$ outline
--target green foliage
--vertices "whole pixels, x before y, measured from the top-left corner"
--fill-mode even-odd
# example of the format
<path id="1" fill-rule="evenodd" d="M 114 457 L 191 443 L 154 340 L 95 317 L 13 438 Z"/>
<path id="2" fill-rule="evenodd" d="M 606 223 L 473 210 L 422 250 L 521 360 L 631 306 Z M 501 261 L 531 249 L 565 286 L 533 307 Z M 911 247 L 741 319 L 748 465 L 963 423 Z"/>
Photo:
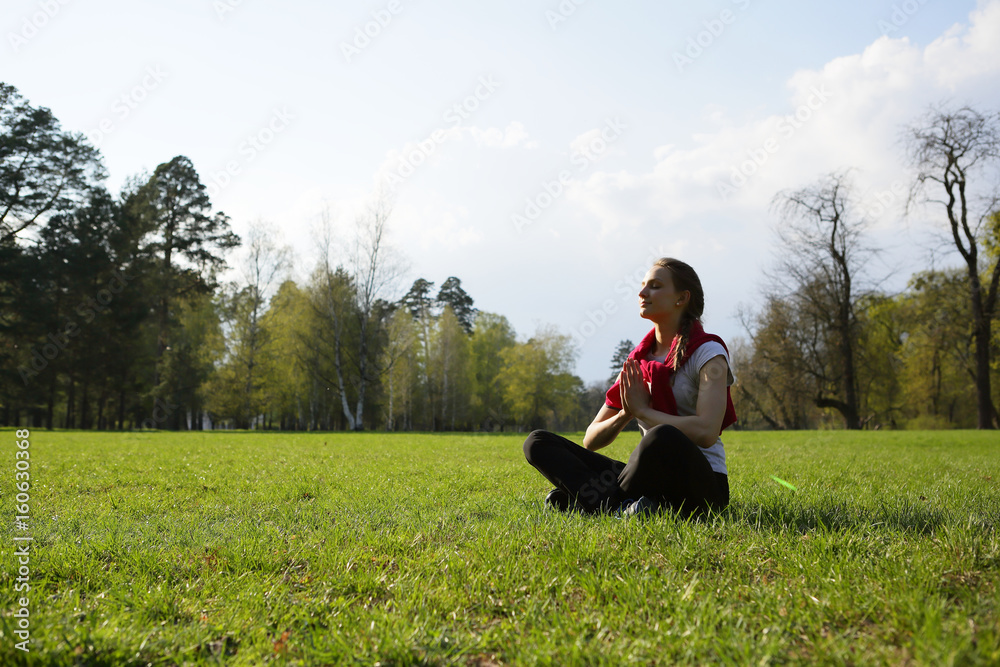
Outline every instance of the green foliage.
<path id="1" fill-rule="evenodd" d="M 192 426 L 197 430 L 200 426 L 202 415 L 206 408 L 208 383 L 217 363 L 225 352 L 225 342 L 222 334 L 220 317 L 215 304 L 209 295 L 196 294 L 176 304 L 177 324 L 170 346 L 165 349 L 161 362 L 161 384 L 151 393 L 152 404 L 148 411 L 153 416 L 155 428 L 181 429 L 187 427 L 186 421 L 189 416 L 196 422 Z M 159 418 L 154 407 L 158 400 L 164 417 Z"/>
<path id="2" fill-rule="evenodd" d="M 556 429 L 578 421 L 579 395 L 583 390 L 581 381 L 571 373 L 575 352 L 569 336 L 560 334 L 553 328 L 542 327 L 525 343 L 506 348 L 501 354 L 505 365 L 499 376 L 504 398 L 516 423 L 527 429 L 545 428 Z"/>
<path id="3" fill-rule="evenodd" d="M 753 338 L 745 353 L 737 357 L 737 383 L 732 392 L 743 425 L 752 427 L 755 423 L 775 429 L 802 429 L 814 427 L 819 423 L 820 415 L 813 398 L 817 393 L 814 374 L 809 373 L 806 357 L 814 339 L 815 330 L 805 324 L 793 304 L 775 296 L 767 299 L 761 312 L 755 316 L 752 324 Z"/>
<path id="4" fill-rule="evenodd" d="M 32 107 L 13 86 L 0 82 L 0 246 L 11 246 L 20 232 L 42 220 L 49 213 L 66 211 L 86 201 L 90 194 L 106 176 L 99 151 L 88 143 L 82 133 L 63 132 L 58 121 L 46 107 Z"/>
<path id="5" fill-rule="evenodd" d="M 545 510 L 541 501 L 551 485 L 523 460 L 520 436 L 489 435 L 185 433 L 32 433 L 32 460 L 31 654 L 15 650 L 10 613 L 0 619 L 0 663 L 13 665 L 140 664 L 637 664 L 844 664 L 995 665 L 1000 659 L 1000 544 L 998 540 L 1000 457 L 992 433 L 958 433 L 732 433 L 725 438 L 733 497 L 728 511 L 699 521 L 665 515 L 643 520 L 565 515 Z M 0 569 L 0 605 L 15 610 L 15 569 Z M 621 437 L 607 452 L 624 461 L 638 436 Z M 13 545 L 10 521 L 0 529 L 5 544 Z M 798 487 L 794 493 L 770 479 L 772 474 Z"/>
<path id="6" fill-rule="evenodd" d="M 310 427 L 309 418 L 312 412 L 308 407 L 316 405 L 321 396 L 325 398 L 328 392 L 324 391 L 320 394 L 318 387 L 308 369 L 314 358 L 310 356 L 311 349 L 301 343 L 307 339 L 313 313 L 306 293 L 291 280 L 286 280 L 279 287 L 262 319 L 262 328 L 265 333 L 268 344 L 261 383 L 264 389 L 266 409 L 279 428 L 290 430 L 304 430 Z"/>
<path id="7" fill-rule="evenodd" d="M 510 420 L 501 382 L 501 377 L 504 367 L 504 352 L 516 345 L 516 334 L 514 329 L 506 317 L 498 314 L 480 311 L 476 316 L 471 345 L 475 378 L 475 391 L 473 407 L 476 413 L 475 423 L 487 431 L 502 430 Z"/>
<path id="8" fill-rule="evenodd" d="M 461 325 L 466 334 L 472 333 L 476 310 L 473 305 L 473 300 L 461 286 L 461 281 L 457 277 L 451 276 L 443 283 L 436 298 L 436 302 L 441 309 L 450 308 Z"/>
<path id="9" fill-rule="evenodd" d="M 515 430 L 543 426 L 554 429 L 582 429 L 598 410 L 610 379 L 586 387 L 573 373 L 573 349 L 568 339 L 549 328 L 520 343 L 506 317 L 478 311 L 456 276 L 449 276 L 434 296 L 434 283 L 419 277 L 398 303 L 385 298 L 398 267 L 385 238 L 393 198 L 383 190 L 357 219 L 353 239 L 338 239 L 344 255 L 331 264 L 332 232 L 328 225 L 322 262 L 302 286 L 287 282 L 268 303 L 282 261 L 265 230 L 249 236 L 250 262 L 241 283 L 219 287 L 227 252 L 240 243 L 223 212 L 216 212 L 192 162 L 182 155 L 128 180 L 117 199 L 98 186 L 104 175 L 99 152 L 78 135 L 63 132 L 49 109 L 31 106 L 13 87 L 0 83 L 0 423 L 90 428 L 199 427 L 208 411 L 217 424 L 289 429 Z M 823 427 L 907 428 L 988 427 L 1000 401 L 1000 332 L 994 325 L 1000 314 L 1000 212 L 967 208 L 991 197 L 937 197 L 932 191 L 981 193 L 979 167 L 996 166 L 1000 116 L 967 108 L 934 110 L 908 132 L 911 161 L 920 176 L 914 193 L 942 203 L 967 269 L 919 272 L 899 296 L 868 289 L 876 280 L 866 273 L 874 250 L 864 246 L 864 220 L 852 213 L 850 171 L 835 172 L 800 190 L 780 192 L 775 199 L 782 253 L 762 309 L 745 318 L 750 341 L 735 341 L 738 385 L 733 390 L 742 428 L 797 429 Z M 615 375 L 633 343 L 623 340 L 612 355 Z M 35 224 L 31 245 L 17 235 Z"/>
<path id="10" fill-rule="evenodd" d="M 618 376 L 630 354 L 635 347 L 631 340 L 623 340 L 619 342 L 612 358 L 610 366 L 611 374 L 608 379 L 608 384 L 610 385 L 617 381 Z"/>
<path id="11" fill-rule="evenodd" d="M 975 382 L 975 358 L 969 301 L 966 294 L 966 281 L 961 270 L 920 272 L 911 279 L 908 291 L 899 298 L 899 321 L 903 323 L 901 355 L 905 363 L 901 374 L 906 398 L 905 417 L 920 426 L 920 419 L 942 420 L 957 427 L 974 427 L 976 423 Z"/>
<path id="12" fill-rule="evenodd" d="M 471 398 L 474 376 L 471 361 L 470 341 L 464 326 L 450 305 L 446 305 L 436 322 L 431 342 L 432 355 L 429 360 L 428 379 L 437 396 L 434 403 L 441 407 L 434 419 L 434 430 L 469 430 L 471 426 Z"/>

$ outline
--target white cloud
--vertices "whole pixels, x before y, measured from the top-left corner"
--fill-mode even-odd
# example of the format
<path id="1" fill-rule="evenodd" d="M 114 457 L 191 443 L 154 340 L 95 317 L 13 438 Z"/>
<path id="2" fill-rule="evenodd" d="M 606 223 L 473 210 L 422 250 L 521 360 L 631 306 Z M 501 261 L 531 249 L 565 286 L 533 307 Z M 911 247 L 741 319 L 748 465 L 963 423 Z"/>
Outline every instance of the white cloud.
<path id="1" fill-rule="evenodd" d="M 901 206 L 907 177 L 900 137 L 903 126 L 922 114 L 930 104 L 948 100 L 995 106 L 1000 99 L 1000 0 L 993 0 L 970 14 L 970 23 L 953 27 L 924 47 L 903 38 L 879 37 L 859 53 L 838 57 L 818 68 L 798 70 L 785 81 L 783 107 L 779 113 L 755 113 L 714 103 L 706 107 L 701 128 L 649 149 L 644 155 L 627 154 L 624 142 L 597 156 L 582 171 L 569 161 L 602 136 L 600 127 L 576 135 L 565 150 L 550 146 L 541 151 L 520 122 L 511 122 L 505 127 L 453 127 L 420 171 L 434 177 L 408 190 L 395 219 L 406 249 L 420 256 L 426 271 L 445 264 L 499 312 L 545 313 L 545 317 L 569 329 L 609 298 L 620 299 L 607 277 L 633 274 L 652 248 L 665 246 L 700 270 L 710 301 L 707 314 L 710 327 L 727 338 L 739 333 L 733 315 L 737 303 L 755 301 L 759 273 L 772 259 L 775 220 L 769 206 L 776 192 L 805 185 L 836 168 L 856 167 L 856 192 L 865 211 L 876 211 L 875 203 L 886 203 L 873 217 L 879 237 L 907 246 L 910 262 L 922 251 L 909 223 L 901 223 Z M 621 316 L 583 345 L 581 364 L 598 367 L 617 338 L 640 335 L 643 322 Z M 516 231 L 509 219 L 554 180 L 563 168 L 572 173 L 564 189 L 529 227 Z M 501 283 L 482 278 L 484 267 L 531 266 L 530 272 L 508 271 Z M 383 168 L 391 167 L 421 143 L 415 141 L 389 156 Z M 541 309 L 522 295 L 535 293 L 556 296 Z M 631 292 L 624 291 L 618 306 L 623 312 L 631 308 Z M 720 183 L 733 190 L 720 195 Z"/>
<path id="2" fill-rule="evenodd" d="M 690 145 L 668 144 L 652 150 L 657 163 L 647 172 L 592 173 L 584 187 L 569 189 L 569 196 L 610 233 L 635 224 L 637 215 L 649 225 L 722 213 L 750 215 L 752 224 L 767 224 L 767 205 L 778 190 L 805 184 L 832 170 L 857 166 L 860 190 L 889 187 L 904 171 L 899 137 L 902 127 L 924 111 L 928 105 L 944 100 L 996 103 L 1000 82 L 1000 1 L 985 2 L 971 14 L 969 26 L 955 26 L 923 49 L 902 38 L 880 37 L 859 54 L 836 58 L 817 70 L 800 70 L 788 79 L 787 111 L 735 124 L 727 121 L 725 112 L 714 106 L 707 115 L 713 127 L 708 131 L 693 136 Z M 633 203 L 642 202 L 644 210 L 637 213 Z M 585 142 L 589 134 L 583 134 L 574 142 Z"/>

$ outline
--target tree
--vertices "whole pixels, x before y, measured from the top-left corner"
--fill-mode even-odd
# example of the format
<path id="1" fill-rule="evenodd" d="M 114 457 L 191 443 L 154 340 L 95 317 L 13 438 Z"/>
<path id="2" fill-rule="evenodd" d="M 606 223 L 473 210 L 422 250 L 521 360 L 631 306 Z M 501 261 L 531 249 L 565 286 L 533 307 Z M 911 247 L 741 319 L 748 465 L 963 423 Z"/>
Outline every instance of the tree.
<path id="1" fill-rule="evenodd" d="M 610 369 L 612 372 L 609 378 L 609 386 L 613 384 L 617 381 L 618 375 L 622 369 L 631 352 L 635 347 L 631 340 L 626 339 L 619 342 L 611 361 Z"/>
<path id="2" fill-rule="evenodd" d="M 392 195 L 383 188 L 376 193 L 366 210 L 356 221 L 356 238 L 352 261 L 356 290 L 357 305 L 356 314 L 359 324 L 359 334 L 357 355 L 358 365 L 358 381 L 355 417 L 358 430 L 364 427 L 363 414 L 367 390 L 370 383 L 377 382 L 385 370 L 378 365 L 379 349 L 371 342 L 383 339 L 379 326 L 384 322 L 380 312 L 384 304 L 379 303 L 387 290 L 394 285 L 402 269 L 402 262 L 386 244 L 389 220 L 393 207 Z"/>
<path id="3" fill-rule="evenodd" d="M 416 355 L 420 349 L 418 345 L 417 323 L 410 313 L 397 307 L 391 314 L 387 329 L 387 343 L 384 350 L 383 366 L 386 370 L 384 379 L 387 384 L 386 431 L 413 429 L 413 416 L 414 390 L 422 375 Z"/>
<path id="4" fill-rule="evenodd" d="M 434 418 L 435 430 L 455 430 L 458 424 L 468 428 L 471 387 L 473 383 L 470 361 L 470 339 L 450 306 L 446 306 L 437 321 L 432 341 L 432 354 L 429 372 L 439 408 L 438 414 Z"/>
<path id="5" fill-rule="evenodd" d="M 583 382 L 571 373 L 575 354 L 570 337 L 559 333 L 550 328 L 541 328 L 534 336 L 524 343 L 503 350 L 502 355 L 505 365 L 500 377 L 505 399 L 516 422 L 531 429 L 542 428 L 557 428 L 577 423 L 579 416 L 579 395 L 583 390 Z"/>
<path id="6" fill-rule="evenodd" d="M 432 314 L 433 301 L 430 296 L 434 283 L 421 278 L 417 278 L 406 294 L 400 299 L 399 305 L 407 311 L 415 319 L 428 319 Z"/>
<path id="7" fill-rule="evenodd" d="M 509 407 L 505 399 L 501 377 L 504 367 L 504 352 L 517 344 L 515 331 L 505 316 L 492 313 L 479 311 L 476 315 L 471 343 L 472 364 L 474 369 L 475 397 L 473 406 L 476 423 L 485 430 L 503 430 L 509 419 Z"/>
<path id="8" fill-rule="evenodd" d="M 149 239 L 146 251 L 158 258 L 156 289 L 158 326 L 157 359 L 154 381 L 154 392 L 169 391 L 160 387 L 165 381 L 179 378 L 165 378 L 163 374 L 164 353 L 170 345 L 171 332 L 177 321 L 170 308 L 173 300 L 210 292 L 215 286 L 215 274 L 226 264 L 221 253 L 239 245 L 240 239 L 230 230 L 228 217 L 221 212 L 211 215 L 211 203 L 206 189 L 189 159 L 178 155 L 170 161 L 159 165 L 150 178 L 139 190 L 130 205 L 147 219 Z"/>
<path id="9" fill-rule="evenodd" d="M 10 298 L 4 300 L 3 332 L 13 346 L 26 353 L 13 364 L 21 391 L 13 392 L 16 404 L 45 404 L 45 422 L 54 425 L 56 412 L 63 403 L 62 425 L 77 428 L 106 428 L 116 420 L 123 428 L 126 404 L 132 402 L 128 378 L 142 354 L 140 329 L 148 314 L 142 280 L 144 263 L 136 248 L 137 240 L 127 227 L 128 221 L 117 202 L 103 189 L 93 189 L 87 202 L 71 211 L 54 213 L 38 231 L 37 243 L 23 250 L 14 245 L 6 247 L 14 266 L 4 262 L 3 267 L 19 277 L 17 290 L 4 291 Z M 8 278 L 2 276 L 0 283 L 7 284 Z"/>
<path id="10" fill-rule="evenodd" d="M 424 416 L 431 415 L 431 421 L 419 424 L 425 428 L 433 428 L 433 415 L 437 414 L 434 394 L 431 390 L 429 367 L 432 355 L 431 348 L 432 331 L 435 319 L 434 301 L 430 295 L 434 283 L 418 277 L 397 305 L 402 311 L 409 313 L 416 328 L 414 333 L 415 338 L 411 356 L 413 375 L 410 376 L 410 387 L 407 393 L 411 400 L 407 405 L 409 411 L 416 409 Z M 411 429 L 418 425 L 407 419 Z"/>
<path id="11" fill-rule="evenodd" d="M 250 226 L 245 246 L 246 252 L 240 263 L 241 283 L 230 287 L 224 301 L 223 311 L 228 330 L 226 372 L 231 376 L 230 391 L 234 393 L 236 409 L 230 408 L 231 416 L 241 428 L 253 426 L 253 420 L 263 412 L 266 401 L 264 381 L 271 358 L 267 352 L 271 331 L 262 325 L 268 299 L 281 273 L 289 268 L 290 248 L 279 246 L 275 241 L 279 232 L 271 225 L 258 220 Z"/>
<path id="12" fill-rule="evenodd" d="M 895 318 L 902 330 L 899 354 L 903 362 L 902 385 L 905 389 L 905 416 L 910 424 L 922 427 L 974 427 L 977 422 L 975 394 L 976 365 L 975 342 L 972 333 L 971 303 L 966 297 L 967 279 L 964 270 L 956 269 L 920 272 L 912 276 L 905 292 L 896 299 L 898 312 Z"/>
<path id="13" fill-rule="evenodd" d="M 975 345 L 978 428 L 985 429 L 996 427 L 996 410 L 992 402 L 990 377 L 992 334 L 992 322 L 997 314 L 998 287 L 1000 283 L 1000 256 L 983 252 L 992 238 L 997 238 L 995 217 L 1000 203 L 1000 183 L 997 179 L 997 171 L 1000 166 L 1000 112 L 984 113 L 967 106 L 953 110 L 934 108 L 905 130 L 908 158 L 916 173 L 908 204 L 932 203 L 941 205 L 944 209 L 954 245 L 965 263 Z"/>
<path id="14" fill-rule="evenodd" d="M 221 321 L 216 304 L 209 293 L 196 293 L 177 303 L 177 329 L 163 356 L 163 376 L 171 381 L 160 387 L 161 391 L 153 393 L 148 402 L 152 405 L 145 413 L 150 416 L 142 423 L 156 428 L 176 430 L 187 429 L 200 430 L 207 404 L 206 387 L 225 350 Z"/>
<path id="15" fill-rule="evenodd" d="M 268 353 L 270 363 L 264 368 L 267 399 L 270 411 L 277 417 L 280 430 L 305 430 L 312 427 L 320 420 L 318 413 L 327 393 L 324 388 L 322 397 L 308 369 L 316 363 L 318 358 L 310 355 L 311 349 L 301 344 L 308 335 L 310 323 L 313 313 L 307 295 L 293 280 L 285 280 L 278 288 L 262 318 L 262 328 L 269 342 Z"/>
<path id="16" fill-rule="evenodd" d="M 796 318 L 811 335 L 805 357 L 812 380 L 816 407 L 836 409 L 842 416 L 848 429 L 861 428 L 857 373 L 858 301 L 866 294 L 857 284 L 858 276 L 874 252 L 863 244 L 864 220 L 853 216 L 849 171 L 829 173 L 816 183 L 796 191 L 778 193 L 773 201 L 783 224 L 777 228 L 779 261 L 769 275 L 772 285 L 772 296 L 788 299 L 797 312 Z"/>
<path id="17" fill-rule="evenodd" d="M 379 364 L 382 354 L 379 346 L 385 343 L 384 327 L 388 325 L 388 305 L 383 296 L 397 281 L 402 264 L 387 244 L 388 223 L 392 210 L 392 196 L 385 190 L 379 190 L 367 207 L 355 220 L 353 239 L 348 254 L 347 267 L 340 263 L 334 269 L 333 252 L 333 232 L 328 211 L 323 210 L 320 248 L 322 257 L 319 270 L 318 308 L 320 313 L 332 326 L 332 357 L 342 412 L 350 430 L 362 430 L 364 426 L 364 411 L 369 388 L 377 384 L 386 369 Z M 351 345 L 347 347 L 345 336 L 352 332 Z M 353 410 L 349 401 L 349 390 L 354 399 Z"/>
<path id="18" fill-rule="evenodd" d="M 59 122 L 46 107 L 33 107 L 23 99 L 14 87 L 0 82 L 0 245 L 12 243 L 17 235 L 51 212 L 66 211 L 85 203 L 90 193 L 106 176 L 99 151 L 88 144 L 82 133 L 69 133 L 61 131 Z"/>
<path id="19" fill-rule="evenodd" d="M 308 291 L 313 313 L 308 331 L 299 341 L 308 352 L 302 356 L 311 375 L 339 402 L 339 411 L 349 430 L 359 429 L 355 414 L 351 408 L 352 396 L 348 392 L 353 390 L 359 381 L 355 373 L 356 364 L 352 364 L 352 354 L 357 346 L 355 285 L 348 272 L 341 266 L 333 268 L 328 260 L 324 260 L 314 273 Z"/>
<path id="20" fill-rule="evenodd" d="M 772 429 L 804 429 L 815 425 L 815 375 L 810 373 L 808 359 L 810 351 L 818 348 L 817 334 L 819 329 L 805 318 L 792 300 L 772 295 L 767 298 L 763 309 L 757 313 L 741 312 L 744 327 L 751 339 L 740 354 L 735 348 L 733 358 L 741 359 L 733 392 L 734 400 L 740 401 L 741 422 L 752 424 L 752 415 L 757 415 Z"/>
<path id="21" fill-rule="evenodd" d="M 473 300 L 461 286 L 461 281 L 453 276 L 446 279 L 439 290 L 436 300 L 438 306 L 442 309 L 449 306 L 467 335 L 472 334 L 476 310 L 473 306 Z"/>

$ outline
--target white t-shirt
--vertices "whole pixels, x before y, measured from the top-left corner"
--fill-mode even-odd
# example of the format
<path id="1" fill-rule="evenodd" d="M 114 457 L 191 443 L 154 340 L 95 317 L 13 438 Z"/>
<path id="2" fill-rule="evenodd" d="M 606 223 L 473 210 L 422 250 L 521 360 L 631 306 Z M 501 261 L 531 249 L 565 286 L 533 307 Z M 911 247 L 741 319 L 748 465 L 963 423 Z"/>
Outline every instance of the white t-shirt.
<path id="1" fill-rule="evenodd" d="M 718 356 L 723 356 L 727 364 L 727 387 L 735 382 L 730 359 L 724 347 L 716 341 L 707 341 L 698 347 L 693 354 L 681 367 L 678 371 L 672 374 L 672 388 L 677 408 L 677 416 L 690 416 L 696 414 L 697 401 L 701 370 L 705 363 Z M 713 471 L 727 474 L 724 448 L 720 436 L 710 448 L 700 448 L 710 463 Z M 636 420 L 644 436 L 653 425 L 647 424 L 641 420 Z M 663 358 L 650 356 L 649 359 L 654 359 L 662 363 L 665 359 L 665 354 Z"/>

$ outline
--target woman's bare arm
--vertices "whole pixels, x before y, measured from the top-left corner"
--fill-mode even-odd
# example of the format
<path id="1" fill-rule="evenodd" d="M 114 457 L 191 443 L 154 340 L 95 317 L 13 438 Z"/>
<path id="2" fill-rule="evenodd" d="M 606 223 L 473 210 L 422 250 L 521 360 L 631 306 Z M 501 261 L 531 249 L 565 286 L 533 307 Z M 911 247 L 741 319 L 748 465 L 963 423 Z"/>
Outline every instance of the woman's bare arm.
<path id="1" fill-rule="evenodd" d="M 593 421 L 588 427 L 582 443 L 587 450 L 595 451 L 604 447 L 613 442 L 622 430 L 634 417 L 625 410 L 619 410 L 603 405 Z"/>

